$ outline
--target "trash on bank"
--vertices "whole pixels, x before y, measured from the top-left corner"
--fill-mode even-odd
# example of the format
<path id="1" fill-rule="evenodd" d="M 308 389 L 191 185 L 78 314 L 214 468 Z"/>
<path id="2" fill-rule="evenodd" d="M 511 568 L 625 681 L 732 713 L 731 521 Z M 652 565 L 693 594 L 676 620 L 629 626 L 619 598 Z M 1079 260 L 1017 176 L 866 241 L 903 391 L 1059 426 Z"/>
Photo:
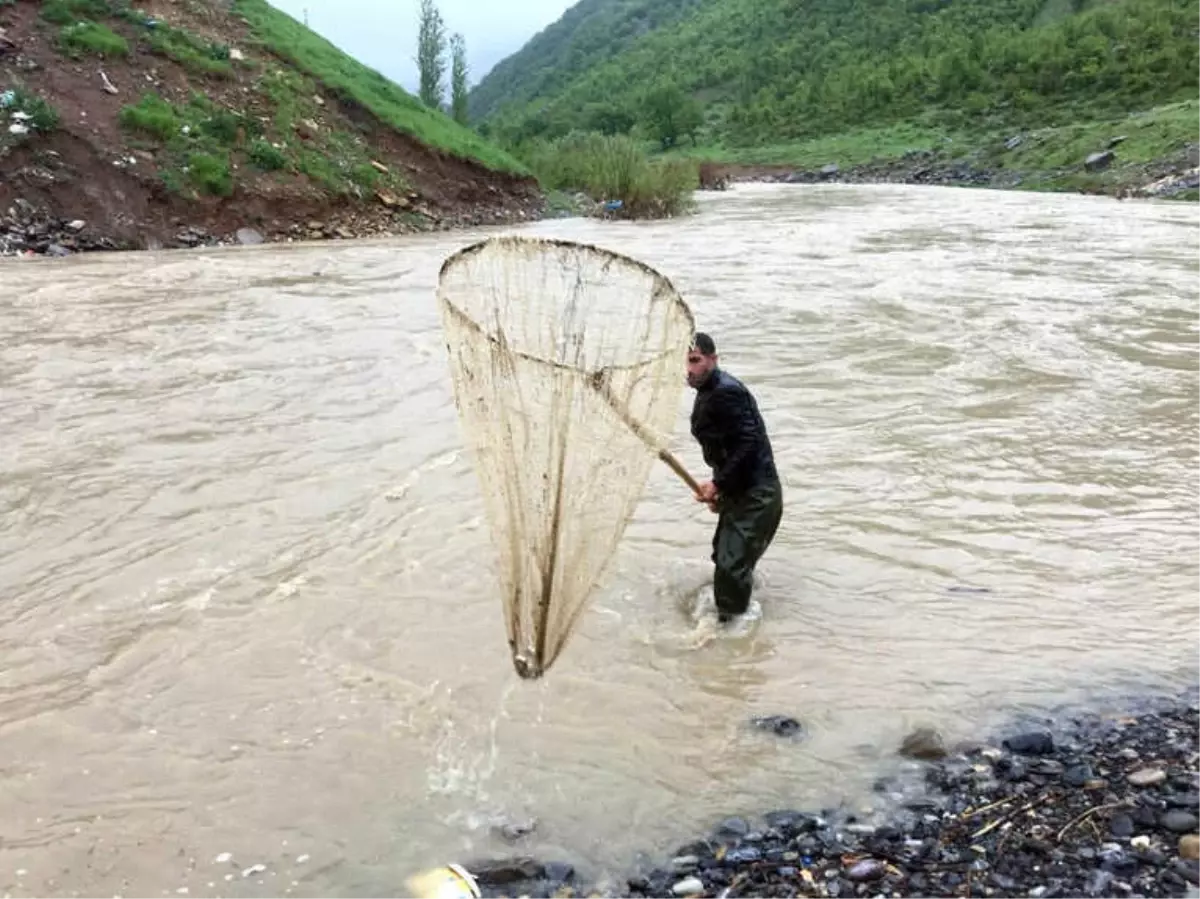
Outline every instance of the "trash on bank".
<path id="1" fill-rule="evenodd" d="M 411 891 L 411 895 L 420 899 L 480 899 L 481 893 L 475 879 L 465 868 L 457 864 L 449 864 L 442 867 L 426 871 L 409 878 L 406 884 Z"/>

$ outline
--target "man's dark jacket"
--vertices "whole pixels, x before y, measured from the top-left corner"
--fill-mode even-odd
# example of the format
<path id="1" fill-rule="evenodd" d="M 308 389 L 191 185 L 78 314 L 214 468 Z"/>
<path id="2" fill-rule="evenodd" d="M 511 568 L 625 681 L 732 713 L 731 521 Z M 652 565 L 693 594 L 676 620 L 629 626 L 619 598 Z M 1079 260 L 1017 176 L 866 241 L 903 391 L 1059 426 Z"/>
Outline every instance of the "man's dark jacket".
<path id="1" fill-rule="evenodd" d="M 717 367 L 697 390 L 691 417 L 691 432 L 700 445 L 705 462 L 713 469 L 713 481 L 720 495 L 737 497 L 756 486 L 778 479 L 772 450 L 764 422 L 752 393 L 737 379 Z"/>

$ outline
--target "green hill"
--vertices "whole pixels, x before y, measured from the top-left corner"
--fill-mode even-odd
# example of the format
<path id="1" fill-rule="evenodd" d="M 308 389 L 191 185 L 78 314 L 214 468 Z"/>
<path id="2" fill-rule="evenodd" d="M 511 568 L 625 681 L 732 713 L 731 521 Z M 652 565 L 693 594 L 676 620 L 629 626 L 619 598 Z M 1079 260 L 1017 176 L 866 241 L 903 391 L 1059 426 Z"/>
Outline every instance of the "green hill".
<path id="1" fill-rule="evenodd" d="M 525 174 L 526 168 L 511 156 L 439 111 L 431 110 L 402 88 L 343 52 L 325 39 L 263 0 L 234 0 L 233 8 L 249 25 L 256 38 L 275 54 L 330 89 L 367 109 L 380 120 L 430 146 L 467 160 L 475 160 L 494 170 Z"/>
<path id="2" fill-rule="evenodd" d="M 293 240 L 411 232 L 464 224 L 522 221 L 538 213 L 544 198 L 526 166 L 494 143 L 434 110 L 263 0 L 0 0 L 0 254 L 140 246 L 185 246 L 224 241 Z"/>
<path id="3" fill-rule="evenodd" d="M 634 133 L 663 146 L 719 150 L 723 158 L 753 152 L 760 161 L 771 161 L 770 147 L 798 145 L 855 132 L 939 134 L 1063 126 L 1083 121 L 1117 120 L 1129 112 L 1196 98 L 1198 0 L 754 0 L 584 0 L 482 80 L 473 92 L 472 105 L 490 132 L 515 147 L 535 138 L 554 138 L 578 129 Z M 1174 143 L 1195 141 L 1195 121 Z"/>

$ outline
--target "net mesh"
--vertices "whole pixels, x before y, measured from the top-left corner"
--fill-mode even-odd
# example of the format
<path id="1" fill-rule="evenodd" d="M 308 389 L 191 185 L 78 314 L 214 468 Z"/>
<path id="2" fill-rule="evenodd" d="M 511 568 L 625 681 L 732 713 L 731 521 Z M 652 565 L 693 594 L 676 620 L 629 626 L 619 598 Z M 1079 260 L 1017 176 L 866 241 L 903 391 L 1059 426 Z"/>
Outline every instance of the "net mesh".
<path id="1" fill-rule="evenodd" d="M 475 243 L 447 259 L 440 272 L 438 294 L 457 408 L 482 491 L 497 562 L 507 634 L 515 670 L 523 678 L 539 678 L 555 662 L 615 550 L 639 500 L 656 453 L 668 457 L 666 443 L 678 412 L 686 355 L 694 329 L 693 314 L 667 279 L 640 262 L 596 247 L 565 241 L 506 236 Z"/>

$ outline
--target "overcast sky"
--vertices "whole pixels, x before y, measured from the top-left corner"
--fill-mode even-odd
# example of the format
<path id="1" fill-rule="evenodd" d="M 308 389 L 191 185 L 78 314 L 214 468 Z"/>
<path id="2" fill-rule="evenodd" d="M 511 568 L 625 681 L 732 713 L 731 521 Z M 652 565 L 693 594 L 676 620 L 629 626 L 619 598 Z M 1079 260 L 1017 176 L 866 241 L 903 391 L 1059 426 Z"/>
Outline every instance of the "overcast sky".
<path id="1" fill-rule="evenodd" d="M 417 88 L 416 52 L 419 0 L 269 0 L 272 4 L 303 23 L 307 9 L 307 25 L 349 54 L 415 93 Z M 469 83 L 473 86 L 499 61 L 517 50 L 539 30 L 557 20 L 576 0 L 521 0 L 515 3 L 502 3 L 495 0 L 438 0 L 437 4 L 449 34 L 462 32 L 466 44 L 469 70 Z"/>

